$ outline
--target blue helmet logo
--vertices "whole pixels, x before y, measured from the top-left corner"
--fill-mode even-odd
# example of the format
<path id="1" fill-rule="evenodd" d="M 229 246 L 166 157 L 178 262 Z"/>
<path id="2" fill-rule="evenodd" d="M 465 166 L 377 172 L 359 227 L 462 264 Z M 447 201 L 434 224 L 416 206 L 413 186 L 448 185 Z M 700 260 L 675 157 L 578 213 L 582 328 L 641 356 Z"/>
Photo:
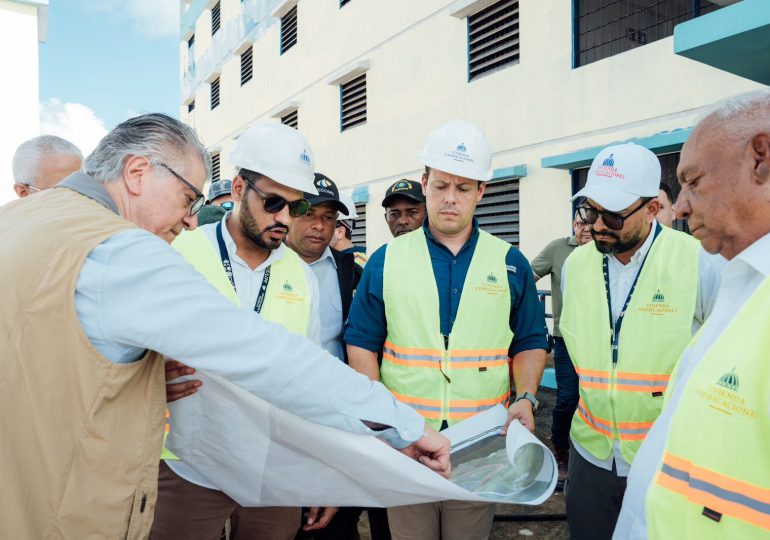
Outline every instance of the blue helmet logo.
<path id="1" fill-rule="evenodd" d="M 465 153 L 467 150 L 466 146 L 461 142 L 456 148 L 457 151 L 460 152 Z"/>
<path id="2" fill-rule="evenodd" d="M 300 156 L 300 161 L 301 161 L 306 164 L 309 165 L 311 164 L 311 160 L 309 154 L 308 156 L 307 152 L 303 150 L 302 154 Z"/>
<path id="3" fill-rule="evenodd" d="M 614 167 L 614 157 L 613 159 L 614 154 L 610 154 L 610 156 L 605 159 L 602 164 L 603 166 L 610 167 Z"/>
<path id="4" fill-rule="evenodd" d="M 326 188 L 330 188 L 332 185 L 331 181 L 327 179 L 323 178 L 317 182 L 317 185 Z"/>

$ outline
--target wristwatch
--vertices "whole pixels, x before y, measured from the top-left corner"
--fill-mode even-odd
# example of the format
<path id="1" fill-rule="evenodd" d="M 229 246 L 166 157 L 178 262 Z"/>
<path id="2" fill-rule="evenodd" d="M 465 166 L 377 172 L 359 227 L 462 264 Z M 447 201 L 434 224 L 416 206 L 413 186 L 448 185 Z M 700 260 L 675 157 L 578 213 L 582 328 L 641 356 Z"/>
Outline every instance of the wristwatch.
<path id="1" fill-rule="evenodd" d="M 520 401 L 525 399 L 531 403 L 532 407 L 532 413 L 536 412 L 539 406 L 539 401 L 534 395 L 530 393 L 525 391 L 525 392 L 516 398 L 513 403 Z"/>

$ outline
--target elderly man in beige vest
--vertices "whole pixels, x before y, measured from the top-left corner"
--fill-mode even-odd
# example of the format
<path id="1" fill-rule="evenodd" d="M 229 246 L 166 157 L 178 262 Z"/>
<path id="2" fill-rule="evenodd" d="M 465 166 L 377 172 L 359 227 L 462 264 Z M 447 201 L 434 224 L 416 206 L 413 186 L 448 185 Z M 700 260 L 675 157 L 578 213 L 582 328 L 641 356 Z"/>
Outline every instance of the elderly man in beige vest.
<path id="1" fill-rule="evenodd" d="M 165 394 L 162 355 L 184 360 L 187 365 L 220 375 L 277 406 L 313 421 L 357 433 L 374 433 L 443 475 L 449 473 L 448 440 L 428 428 L 416 411 L 399 404 L 385 388 L 356 373 L 312 343 L 237 307 L 213 288 L 168 245 L 184 228 L 193 228 L 204 196 L 201 190 L 211 168 L 207 152 L 191 128 L 165 115 L 149 114 L 127 120 L 107 135 L 84 163 L 83 173 L 75 173 L 54 189 L 0 207 L 0 340 L 0 479 L 0 538 L 146 538 L 153 518 L 164 417 Z M 313 158 L 309 148 L 297 156 L 313 175 Z"/>

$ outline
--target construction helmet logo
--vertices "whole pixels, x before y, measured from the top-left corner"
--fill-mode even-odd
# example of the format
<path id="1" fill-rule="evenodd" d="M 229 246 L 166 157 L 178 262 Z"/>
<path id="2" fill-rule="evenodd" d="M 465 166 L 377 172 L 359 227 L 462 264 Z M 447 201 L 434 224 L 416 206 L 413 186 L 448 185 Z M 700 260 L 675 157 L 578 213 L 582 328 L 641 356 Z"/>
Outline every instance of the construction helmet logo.
<path id="1" fill-rule="evenodd" d="M 462 141 L 456 148 L 457 152 L 467 153 L 467 148 Z"/>
<path id="2" fill-rule="evenodd" d="M 303 163 L 307 165 L 311 165 L 311 159 L 306 150 L 303 150 L 299 157 L 299 160 Z"/>
<path id="3" fill-rule="evenodd" d="M 329 188 L 332 186 L 332 182 L 326 178 L 322 178 L 317 181 L 317 186 L 325 188 Z"/>
<path id="4" fill-rule="evenodd" d="M 603 162 L 602 165 L 606 167 L 614 167 L 614 154 L 610 154 Z"/>
<path id="5" fill-rule="evenodd" d="M 735 373 L 735 367 L 731 371 L 725 374 L 718 379 L 717 385 L 721 386 L 730 390 L 737 392 L 739 388 L 740 382 L 738 377 Z"/>

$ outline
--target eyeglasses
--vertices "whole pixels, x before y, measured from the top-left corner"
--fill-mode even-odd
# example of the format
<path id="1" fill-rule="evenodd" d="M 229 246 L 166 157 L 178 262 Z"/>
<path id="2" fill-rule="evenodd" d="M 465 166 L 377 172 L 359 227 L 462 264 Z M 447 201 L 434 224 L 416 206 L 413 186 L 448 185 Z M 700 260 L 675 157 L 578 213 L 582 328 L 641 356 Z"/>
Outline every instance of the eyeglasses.
<path id="1" fill-rule="evenodd" d="M 290 217 L 299 217 L 305 215 L 309 210 L 311 205 L 305 198 L 293 201 L 288 201 L 284 198 L 273 194 L 268 195 L 255 186 L 250 179 L 241 176 L 248 186 L 254 190 L 263 200 L 263 207 L 266 212 L 275 214 L 279 212 L 288 205 Z"/>
<path id="2" fill-rule="evenodd" d="M 595 224 L 600 215 L 604 223 L 609 229 L 617 231 L 622 229 L 626 220 L 639 210 L 645 207 L 648 201 L 647 199 L 643 199 L 640 205 L 628 214 L 624 216 L 617 213 L 603 210 L 599 210 L 589 205 L 578 207 L 578 216 L 587 223 L 591 225 Z"/>
<path id="3" fill-rule="evenodd" d="M 164 163 L 160 162 L 155 163 L 164 168 L 186 186 L 194 192 L 196 196 L 190 207 L 190 215 L 193 216 L 197 214 L 205 202 L 205 198 L 204 194 L 170 167 Z"/>

